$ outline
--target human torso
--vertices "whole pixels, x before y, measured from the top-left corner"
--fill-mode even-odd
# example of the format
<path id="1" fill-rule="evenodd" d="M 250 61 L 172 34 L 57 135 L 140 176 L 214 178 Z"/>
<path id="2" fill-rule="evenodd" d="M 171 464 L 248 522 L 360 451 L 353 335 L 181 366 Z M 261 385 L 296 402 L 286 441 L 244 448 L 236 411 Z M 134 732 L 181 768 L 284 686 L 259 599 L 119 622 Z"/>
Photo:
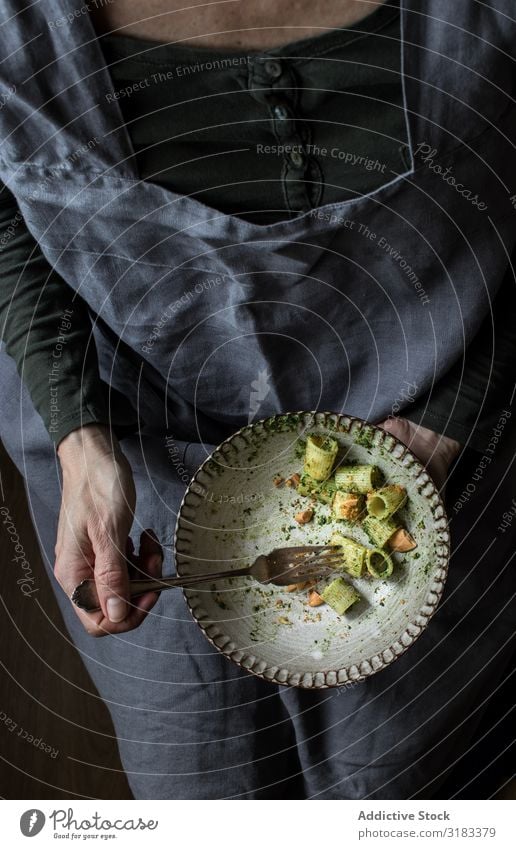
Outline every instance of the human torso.
<path id="1" fill-rule="evenodd" d="M 477 14 L 485 38 L 472 46 L 464 25 L 474 28 L 467 7 L 450 6 L 450 23 L 440 20 L 447 10 L 433 2 L 434 15 L 422 16 L 404 0 L 403 37 L 404 112 L 411 130 L 413 167 L 394 175 L 385 172 L 385 185 L 376 192 L 325 205 L 269 227 L 258 227 L 238 217 L 216 214 L 196 198 L 141 178 L 117 102 L 106 99 L 113 86 L 87 23 L 64 26 L 35 54 L 20 49 L 46 25 L 37 10 L 10 39 L 9 82 L 17 87 L 0 112 L 0 120 L 6 141 L 2 171 L 47 258 L 64 280 L 78 289 L 114 337 L 112 343 L 98 341 L 102 371 L 141 408 L 139 372 L 124 363 L 115 371 L 113 349 L 122 340 L 133 354 L 149 363 L 154 387 L 165 381 L 174 413 L 173 430 L 211 443 L 224 437 L 212 422 L 233 430 L 248 418 L 250 387 L 264 374 L 269 386 L 258 414 L 297 409 L 339 409 L 372 420 L 386 416 L 408 380 L 423 394 L 458 359 L 475 334 L 505 271 L 515 229 L 507 187 L 514 161 L 509 143 L 514 127 L 513 107 L 504 94 L 513 75 L 509 54 L 513 29 L 500 30 L 493 11 L 483 5 Z M 469 50 L 473 73 L 466 73 L 459 60 Z M 48 46 L 56 51 L 57 73 L 48 59 Z M 149 390 L 148 415 L 159 408 Z M 431 162 L 421 159 L 420 146 L 432 152 Z M 57 0 L 49 0 L 51 13 L 62 11 Z M 480 73 L 488 67 L 495 84 Z M 85 139 L 96 142 L 84 152 Z M 437 47 L 444 57 L 436 66 Z M 480 198 L 485 212 L 471 201 Z"/>
<path id="2" fill-rule="evenodd" d="M 406 126 L 402 102 L 398 5 L 394 3 L 379 8 L 353 28 L 338 28 L 257 53 L 162 42 L 110 33 L 98 38 L 112 79 L 112 89 L 104 95 L 113 109 L 117 100 L 132 139 L 140 177 L 197 199 L 218 210 L 240 215 L 261 224 L 288 218 L 322 204 L 336 202 L 370 192 L 406 168 Z"/>

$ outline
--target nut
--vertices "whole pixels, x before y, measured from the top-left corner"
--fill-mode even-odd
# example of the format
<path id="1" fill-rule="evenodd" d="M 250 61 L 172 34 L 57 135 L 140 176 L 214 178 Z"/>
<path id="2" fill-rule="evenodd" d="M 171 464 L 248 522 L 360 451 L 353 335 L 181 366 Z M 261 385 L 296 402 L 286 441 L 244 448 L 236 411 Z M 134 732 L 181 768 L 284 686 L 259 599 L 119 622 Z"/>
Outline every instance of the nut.
<path id="1" fill-rule="evenodd" d="M 312 517 L 313 519 L 314 512 L 312 508 L 307 508 L 295 514 L 295 520 L 300 524 L 305 524 L 311 521 Z"/>
<path id="2" fill-rule="evenodd" d="M 403 552 L 410 551 L 417 547 L 417 543 L 406 529 L 400 528 L 392 535 L 388 542 L 389 547 L 392 551 Z"/>
<path id="3" fill-rule="evenodd" d="M 290 593 L 305 589 L 309 582 L 304 581 L 306 582 L 300 582 L 291 584 L 286 587 L 286 592 Z"/>
<path id="4" fill-rule="evenodd" d="M 310 590 L 308 594 L 308 605 L 312 607 L 320 606 L 325 603 L 323 599 L 316 590 Z"/>

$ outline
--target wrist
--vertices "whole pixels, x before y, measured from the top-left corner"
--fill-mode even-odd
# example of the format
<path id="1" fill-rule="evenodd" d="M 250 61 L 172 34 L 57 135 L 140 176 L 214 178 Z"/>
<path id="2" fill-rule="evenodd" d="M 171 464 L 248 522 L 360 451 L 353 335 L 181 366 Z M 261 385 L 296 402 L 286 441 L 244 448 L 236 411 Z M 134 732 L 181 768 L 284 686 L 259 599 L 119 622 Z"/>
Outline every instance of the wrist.
<path id="1" fill-rule="evenodd" d="M 78 464 L 84 463 L 93 453 L 96 457 L 100 455 L 114 455 L 119 453 L 118 441 L 106 425 L 92 423 L 76 429 L 67 434 L 60 442 L 57 448 L 57 452 L 62 467 L 72 465 L 76 468 Z"/>

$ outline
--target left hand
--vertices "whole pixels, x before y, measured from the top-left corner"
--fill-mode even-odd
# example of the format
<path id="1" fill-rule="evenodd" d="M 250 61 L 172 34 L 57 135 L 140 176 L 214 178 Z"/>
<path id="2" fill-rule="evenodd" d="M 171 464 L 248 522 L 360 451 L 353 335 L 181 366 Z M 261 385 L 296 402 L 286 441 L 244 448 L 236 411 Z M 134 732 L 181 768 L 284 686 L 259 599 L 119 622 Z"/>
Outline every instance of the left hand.
<path id="1" fill-rule="evenodd" d="M 88 633 L 95 637 L 124 633 L 139 626 L 158 599 L 158 594 L 150 591 L 134 599 L 129 598 L 129 579 L 139 577 L 160 577 L 164 554 L 155 533 L 150 529 L 141 533 L 139 554 L 135 555 L 129 534 L 133 521 L 136 493 L 130 464 L 107 427 L 99 424 L 88 424 L 71 432 L 59 443 L 58 452 L 63 474 L 62 500 L 56 547 L 55 577 L 69 598 L 77 585 L 85 578 L 95 578 L 101 609 L 94 612 L 85 612 L 74 605 L 73 609 Z"/>
<path id="2" fill-rule="evenodd" d="M 382 428 L 404 443 L 425 466 L 439 490 L 444 490 L 447 481 L 448 473 L 451 464 L 461 450 L 461 444 L 455 440 L 416 424 L 406 419 L 395 417 L 390 417 L 377 425 Z"/>

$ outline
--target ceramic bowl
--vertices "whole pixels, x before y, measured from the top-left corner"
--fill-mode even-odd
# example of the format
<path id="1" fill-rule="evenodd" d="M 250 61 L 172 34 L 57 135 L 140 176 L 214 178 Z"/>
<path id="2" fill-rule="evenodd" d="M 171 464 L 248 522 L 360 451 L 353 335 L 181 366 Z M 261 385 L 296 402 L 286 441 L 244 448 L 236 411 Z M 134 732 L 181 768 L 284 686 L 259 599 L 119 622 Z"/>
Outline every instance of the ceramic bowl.
<path id="1" fill-rule="evenodd" d="M 273 417 L 244 427 L 219 446 L 197 471 L 185 494 L 178 517 L 175 542 L 178 575 L 187 575 L 203 571 L 239 568 L 277 547 L 308 544 L 327 544 L 333 530 L 343 530 L 342 524 L 331 519 L 329 507 L 317 504 L 312 522 L 299 526 L 293 515 L 310 502 L 285 486 L 274 486 L 275 475 L 284 478 L 303 470 L 299 439 L 311 432 L 333 435 L 347 452 L 348 459 L 380 466 L 388 483 L 400 483 L 408 489 L 408 503 L 399 516 L 417 542 L 417 549 L 403 554 L 394 553 L 395 569 L 389 580 L 351 579 L 363 598 L 341 617 L 328 606 L 308 607 L 306 591 L 288 594 L 284 588 L 262 585 L 249 578 L 229 578 L 184 591 L 192 615 L 209 641 L 227 658 L 269 682 L 306 688 L 337 687 L 360 681 L 391 664 L 410 647 L 427 626 L 443 594 L 449 559 L 449 531 L 444 506 L 432 479 L 411 452 L 391 435 L 364 421 L 348 416 L 329 413 L 300 412 Z M 366 545 L 371 545 L 358 525 L 348 534 Z"/>

